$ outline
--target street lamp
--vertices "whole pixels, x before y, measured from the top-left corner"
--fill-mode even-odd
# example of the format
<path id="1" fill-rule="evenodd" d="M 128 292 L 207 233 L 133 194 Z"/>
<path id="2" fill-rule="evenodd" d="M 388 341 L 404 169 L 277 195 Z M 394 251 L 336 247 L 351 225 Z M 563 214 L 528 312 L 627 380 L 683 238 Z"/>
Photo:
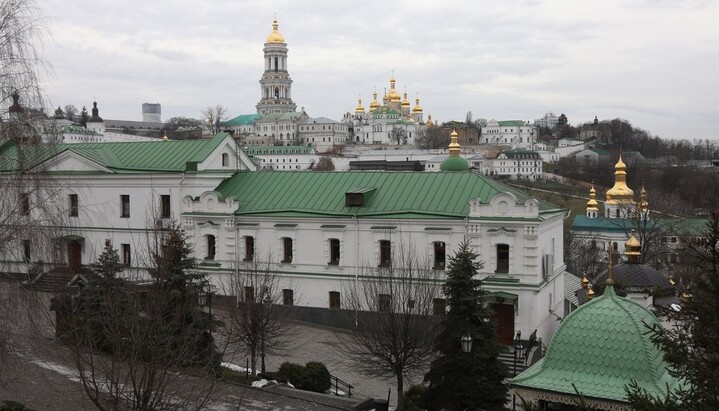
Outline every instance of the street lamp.
<path id="1" fill-rule="evenodd" d="M 513 376 L 516 377 L 517 373 L 517 362 L 518 358 L 522 358 L 522 353 L 524 349 L 521 339 L 521 331 L 517 331 L 514 342 L 514 348 L 513 363 L 514 369 Z M 513 411 L 516 409 L 516 395 L 517 394 L 513 393 Z"/>
<path id="2" fill-rule="evenodd" d="M 472 343 L 472 338 L 469 334 L 467 335 L 466 335 L 461 338 L 462 350 L 465 353 L 471 353 Z"/>

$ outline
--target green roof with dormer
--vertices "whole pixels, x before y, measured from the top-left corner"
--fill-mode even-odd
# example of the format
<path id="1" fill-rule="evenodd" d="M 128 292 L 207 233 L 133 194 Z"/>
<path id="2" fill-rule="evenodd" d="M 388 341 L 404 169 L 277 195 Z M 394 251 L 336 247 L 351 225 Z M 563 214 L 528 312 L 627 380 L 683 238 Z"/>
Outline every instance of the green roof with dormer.
<path id="1" fill-rule="evenodd" d="M 315 216 L 336 217 L 418 218 L 460 219 L 466 218 L 469 212 L 469 200 L 476 198 L 485 203 L 500 192 L 509 192 L 515 195 L 519 203 L 525 203 L 531 196 L 481 175 L 469 172 L 460 173 L 456 172 L 324 172 L 298 171 L 294 172 L 239 172 L 219 185 L 215 190 L 226 197 L 235 196 L 240 204 L 235 215 L 259 216 L 266 215 L 311 217 Z M 361 188 L 373 190 L 373 196 L 360 207 L 346 207 L 345 194 Z M 550 214 L 564 212 L 560 207 L 539 200 L 540 220 Z"/>
<path id="2" fill-rule="evenodd" d="M 211 139 L 123 142 L 112 142 L 65 144 L 51 145 L 45 144 L 23 147 L 25 160 L 38 165 L 64 152 L 72 152 L 114 172 L 121 173 L 150 172 L 175 172 L 196 171 L 197 164 L 205 160 L 230 134 L 220 132 Z M 16 167 L 17 145 L 5 145 L 0 152 L 0 171 L 10 171 Z"/>
<path id="3" fill-rule="evenodd" d="M 252 125 L 261 118 L 261 114 L 244 114 L 235 117 L 231 119 L 220 123 L 221 126 L 231 127 L 235 126 Z"/>
<path id="4" fill-rule="evenodd" d="M 545 356 L 528 369 L 509 381 L 510 386 L 522 390 L 549 392 L 573 398 L 577 391 L 586 398 L 614 402 L 626 402 L 625 386 L 634 380 L 651 395 L 665 398 L 667 386 L 673 390 L 681 384 L 670 374 L 662 353 L 650 340 L 647 327 L 662 325 L 652 312 L 628 298 L 617 296 L 613 286 L 607 286 L 604 294 L 584 304 L 565 318 L 550 342 Z"/>

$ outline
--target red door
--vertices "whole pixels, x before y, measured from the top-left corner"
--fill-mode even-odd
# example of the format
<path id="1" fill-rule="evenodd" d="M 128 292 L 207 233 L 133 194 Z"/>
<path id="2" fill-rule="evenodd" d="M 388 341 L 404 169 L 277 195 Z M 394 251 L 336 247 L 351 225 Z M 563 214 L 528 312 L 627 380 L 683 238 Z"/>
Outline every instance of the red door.
<path id="1" fill-rule="evenodd" d="M 81 264 L 81 244 L 77 240 L 69 242 L 68 247 L 68 264 L 70 271 L 74 273 L 78 272 L 79 268 Z"/>
<path id="2" fill-rule="evenodd" d="M 499 304 L 495 303 L 490 305 L 494 311 L 498 341 L 502 344 L 507 345 L 512 345 L 514 336 L 514 306 L 507 304 Z"/>

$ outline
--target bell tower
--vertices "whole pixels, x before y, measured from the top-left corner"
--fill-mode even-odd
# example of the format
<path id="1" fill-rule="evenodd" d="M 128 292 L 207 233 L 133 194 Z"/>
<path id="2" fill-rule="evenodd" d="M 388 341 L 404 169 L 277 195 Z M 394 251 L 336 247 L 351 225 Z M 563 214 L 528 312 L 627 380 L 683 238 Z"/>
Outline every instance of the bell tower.
<path id="1" fill-rule="evenodd" d="M 256 106 L 258 114 L 264 115 L 274 113 L 296 112 L 296 106 L 291 97 L 291 85 L 292 81 L 287 70 L 287 56 L 288 52 L 287 45 L 284 38 L 278 30 L 278 23 L 276 17 L 273 23 L 273 30 L 268 36 L 264 45 L 264 72 L 260 81 L 261 89 L 261 97 L 259 102 Z"/>

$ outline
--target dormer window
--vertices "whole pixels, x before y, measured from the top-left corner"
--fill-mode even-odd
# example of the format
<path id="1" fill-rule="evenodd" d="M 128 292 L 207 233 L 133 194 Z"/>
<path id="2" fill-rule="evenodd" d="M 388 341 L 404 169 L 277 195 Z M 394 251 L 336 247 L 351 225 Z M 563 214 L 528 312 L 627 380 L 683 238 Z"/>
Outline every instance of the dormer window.
<path id="1" fill-rule="evenodd" d="M 361 193 L 346 193 L 346 206 L 349 207 L 360 207 L 363 205 L 364 195 Z"/>

